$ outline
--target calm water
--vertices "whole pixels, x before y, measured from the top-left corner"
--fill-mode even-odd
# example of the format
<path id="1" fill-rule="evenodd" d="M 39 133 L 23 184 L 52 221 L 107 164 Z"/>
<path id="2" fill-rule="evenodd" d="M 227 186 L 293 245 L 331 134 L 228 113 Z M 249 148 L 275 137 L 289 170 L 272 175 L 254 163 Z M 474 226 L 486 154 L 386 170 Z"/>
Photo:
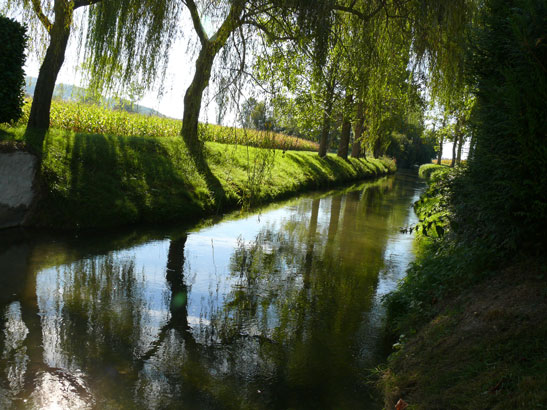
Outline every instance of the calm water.
<path id="1" fill-rule="evenodd" d="M 145 229 L 81 237 L 48 236 L 8 230 L 0 234 L 0 408 L 63 408 L 314 409 L 381 409 L 369 384 L 371 370 L 384 358 L 385 351 L 379 330 L 382 316 L 380 297 L 392 289 L 412 257 L 412 236 L 399 233 L 399 228 L 411 224 L 415 217 L 410 206 L 424 187 L 412 174 L 401 174 L 338 191 L 310 194 L 247 216 L 229 216 L 216 223 L 196 228 Z"/>

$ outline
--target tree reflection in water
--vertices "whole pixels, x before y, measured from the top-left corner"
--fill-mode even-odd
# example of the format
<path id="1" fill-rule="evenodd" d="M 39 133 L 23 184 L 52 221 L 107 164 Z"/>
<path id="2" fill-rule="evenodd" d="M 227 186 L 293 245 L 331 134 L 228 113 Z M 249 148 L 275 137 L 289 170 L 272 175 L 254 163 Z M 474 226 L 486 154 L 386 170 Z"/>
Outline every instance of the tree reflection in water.
<path id="1" fill-rule="evenodd" d="M 223 229 L 236 233 L 242 223 L 248 224 L 234 244 L 219 245 L 217 262 L 194 244 L 204 230 L 189 234 L 174 233 L 169 241 L 161 240 L 126 250 L 90 257 L 39 271 L 28 268 L 20 299 L 3 298 L 4 329 L 0 339 L 1 355 L 0 407 L 7 408 L 23 400 L 36 407 L 55 405 L 68 408 L 102 407 L 191 408 L 362 408 L 371 398 L 365 382 L 368 368 L 376 364 L 362 355 L 364 315 L 371 310 L 386 247 L 399 226 L 405 225 L 415 185 L 392 178 L 385 178 L 342 194 L 315 196 L 261 216 L 261 225 L 255 225 L 253 217 L 208 229 L 210 236 Z M 205 276 L 203 265 L 216 272 L 208 293 L 203 291 Z M 201 312 L 199 319 L 190 313 L 190 303 Z M 201 262 L 195 268 L 187 258 Z"/>

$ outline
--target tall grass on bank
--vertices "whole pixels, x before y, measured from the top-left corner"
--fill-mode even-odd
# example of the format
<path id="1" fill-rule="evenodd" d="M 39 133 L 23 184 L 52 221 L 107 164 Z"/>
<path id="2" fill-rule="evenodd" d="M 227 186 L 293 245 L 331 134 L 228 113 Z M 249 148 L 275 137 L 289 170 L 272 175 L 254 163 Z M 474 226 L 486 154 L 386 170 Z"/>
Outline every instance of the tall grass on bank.
<path id="1" fill-rule="evenodd" d="M 151 116 L 106 108 L 97 105 L 53 100 L 51 110 L 50 124 L 52 128 L 82 133 L 123 136 L 153 137 L 158 138 L 179 136 L 182 124 L 181 120 Z M 318 149 L 318 143 L 275 132 L 251 130 L 207 124 L 200 124 L 200 136 L 204 141 L 228 144 L 236 144 L 262 148 L 273 148 L 285 150 L 300 150 L 313 151 Z M 23 108 L 24 113 L 18 124 L 22 125 L 27 123 L 30 110 L 30 101 L 27 101 Z"/>
<path id="2" fill-rule="evenodd" d="M 70 131 L 51 129 L 46 136 L 43 151 L 42 173 L 44 197 L 40 202 L 38 212 L 32 223 L 38 226 L 62 228 L 88 228 L 116 226 L 140 222 L 159 222 L 194 219 L 217 211 L 217 199 L 211 194 L 203 177 L 196 169 L 183 141 L 179 136 L 151 137 L 132 137 L 77 133 Z M 320 159 L 316 152 L 288 151 L 257 148 L 208 142 L 205 146 L 205 157 L 212 172 L 222 186 L 225 196 L 222 200 L 223 209 L 256 205 L 287 197 L 305 189 L 324 188 L 347 182 L 378 176 L 395 171 L 395 165 L 392 159 L 352 159 L 346 161 L 332 155 Z M 7 129 L 0 138 L 21 141 L 24 137 L 24 127 Z"/>

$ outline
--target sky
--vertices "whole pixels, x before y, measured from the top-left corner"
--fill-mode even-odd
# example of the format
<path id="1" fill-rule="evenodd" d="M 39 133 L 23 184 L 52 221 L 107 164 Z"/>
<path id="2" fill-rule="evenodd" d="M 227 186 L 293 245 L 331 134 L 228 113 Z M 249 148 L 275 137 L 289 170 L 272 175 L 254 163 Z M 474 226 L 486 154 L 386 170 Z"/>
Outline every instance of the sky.
<path id="1" fill-rule="evenodd" d="M 186 41 L 179 39 L 174 45 L 171 55 L 164 82 L 164 93 L 162 97 L 158 97 L 157 90 L 149 90 L 141 100 L 137 101 L 138 104 L 154 109 L 169 117 L 178 118 L 182 118 L 183 108 L 183 99 L 185 91 L 189 85 L 193 76 L 194 70 L 194 62 L 186 51 Z M 60 71 L 57 79 L 57 83 L 71 84 L 82 87 L 82 76 L 78 71 L 78 66 L 79 62 L 77 58 L 76 44 L 72 41 L 67 52 L 64 64 Z M 25 67 L 26 76 L 38 77 L 40 64 L 35 56 L 29 55 Z M 213 110 L 210 114 L 210 118 L 214 120 L 214 107 Z"/>
<path id="2" fill-rule="evenodd" d="M 136 103 L 156 110 L 167 116 L 182 119 L 184 94 L 190 83 L 194 73 L 195 58 L 189 50 L 189 42 L 196 38 L 194 31 L 191 29 L 184 32 L 184 38 L 179 38 L 174 42 L 169 59 L 169 63 L 163 83 L 164 87 L 164 94 L 159 98 L 157 90 L 148 90 L 142 99 Z M 81 62 L 78 58 L 78 36 L 73 34 L 70 38 L 64 62 L 57 79 L 57 83 L 70 84 L 83 87 L 82 75 L 78 73 L 78 66 Z M 38 59 L 34 54 L 28 54 L 25 70 L 27 76 L 37 77 L 40 66 Z M 214 122 L 216 115 L 216 107 L 213 101 L 208 108 L 202 105 L 202 113 L 200 120 Z M 181 27 L 192 27 L 189 15 L 185 13 L 181 22 Z M 204 22 L 204 26 L 209 33 L 215 28 L 209 23 Z M 208 102 L 204 93 L 204 105 Z"/>

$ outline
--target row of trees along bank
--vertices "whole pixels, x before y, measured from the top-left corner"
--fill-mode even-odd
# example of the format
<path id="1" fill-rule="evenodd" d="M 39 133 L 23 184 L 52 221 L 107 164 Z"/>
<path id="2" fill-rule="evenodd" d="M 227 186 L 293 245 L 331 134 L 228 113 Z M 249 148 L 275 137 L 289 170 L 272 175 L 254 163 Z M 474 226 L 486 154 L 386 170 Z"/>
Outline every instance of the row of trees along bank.
<path id="1" fill-rule="evenodd" d="M 210 1 L 126 0 L 112 1 L 88 0 L 3 1 L 4 9 L 19 13 L 30 25 L 30 36 L 35 49 L 47 46 L 40 70 L 28 124 L 28 140 L 40 151 L 49 122 L 51 99 L 56 79 L 64 59 L 70 35 L 81 35 L 84 40 L 83 57 L 92 88 L 119 91 L 135 85 L 149 89 L 161 83 L 170 49 L 177 32 L 190 20 L 197 54 L 194 76 L 184 96 L 183 121 L 180 132 L 202 172 L 207 174 L 214 191 L 215 182 L 206 165 L 198 132 L 198 122 L 204 91 L 213 80 L 225 94 L 253 78 L 260 85 L 276 89 L 277 95 L 288 96 L 301 117 L 320 138 L 319 156 L 325 156 L 333 133 L 333 123 L 340 122 L 338 155 L 345 159 L 350 152 L 357 157 L 367 148 L 375 157 L 383 154 L 393 142 L 393 131 L 399 132 L 409 117 L 423 125 L 423 100 L 419 87 L 427 83 L 433 91 L 432 95 L 447 99 L 461 83 L 461 73 L 456 70 L 460 49 L 448 46 L 460 41 L 467 18 L 474 6 L 472 1 L 460 0 L 441 5 L 420 1 L 348 1 L 342 0 Z M 408 67 L 420 65 L 427 81 L 418 83 L 416 72 Z M 223 67 L 215 67 L 214 62 L 220 55 Z M 353 145 L 349 146 L 353 130 Z"/>

